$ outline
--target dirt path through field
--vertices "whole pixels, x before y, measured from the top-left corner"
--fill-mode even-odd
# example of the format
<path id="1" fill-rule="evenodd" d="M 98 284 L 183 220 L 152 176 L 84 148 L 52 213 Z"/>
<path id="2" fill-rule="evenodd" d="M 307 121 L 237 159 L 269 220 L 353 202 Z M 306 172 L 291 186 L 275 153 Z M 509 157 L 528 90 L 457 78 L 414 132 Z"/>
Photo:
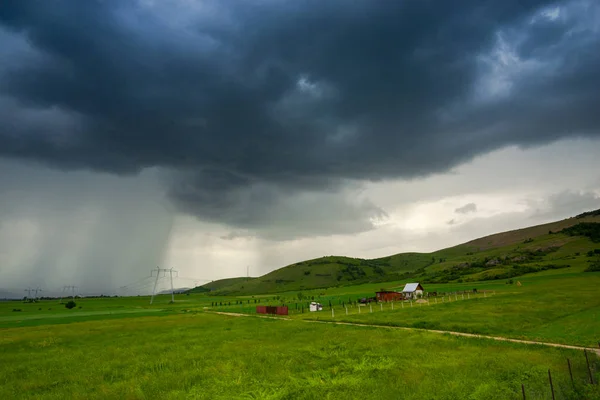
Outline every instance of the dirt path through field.
<path id="1" fill-rule="evenodd" d="M 378 328 L 404 330 L 413 331 L 430 332 L 442 334 L 447 334 L 466 337 L 487 339 L 525 344 L 532 344 L 553 347 L 580 350 L 585 350 L 593 352 L 600 356 L 600 349 L 553 343 L 541 342 L 485 335 L 465 333 L 452 331 L 438 330 L 392 326 L 343 322 L 329 321 L 303 320 L 298 320 L 285 317 L 278 317 L 264 316 L 236 313 L 209 311 L 207 312 L 216 314 L 239 317 L 251 317 L 292 321 L 301 321 L 311 323 L 331 324 Z"/>

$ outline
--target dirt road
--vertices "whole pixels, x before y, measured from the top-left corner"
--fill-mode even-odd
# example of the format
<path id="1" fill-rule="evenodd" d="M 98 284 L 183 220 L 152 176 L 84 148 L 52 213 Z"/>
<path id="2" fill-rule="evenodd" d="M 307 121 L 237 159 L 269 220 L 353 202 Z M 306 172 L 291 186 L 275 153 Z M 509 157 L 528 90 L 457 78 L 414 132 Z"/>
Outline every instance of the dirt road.
<path id="1" fill-rule="evenodd" d="M 289 321 L 301 321 L 311 323 L 333 324 L 376 328 L 428 332 L 475 338 L 479 338 L 510 342 L 525 344 L 530 344 L 569 349 L 582 350 L 593 352 L 600 356 L 600 349 L 553 343 L 541 342 L 508 338 L 502 337 L 483 335 L 441 330 L 435 330 L 416 328 L 377 325 L 356 323 L 329 321 L 303 320 L 297 320 L 285 317 L 277 317 L 254 315 L 237 313 L 206 311 L 211 313 L 230 316 L 241 317 L 250 317 L 274 319 Z"/>

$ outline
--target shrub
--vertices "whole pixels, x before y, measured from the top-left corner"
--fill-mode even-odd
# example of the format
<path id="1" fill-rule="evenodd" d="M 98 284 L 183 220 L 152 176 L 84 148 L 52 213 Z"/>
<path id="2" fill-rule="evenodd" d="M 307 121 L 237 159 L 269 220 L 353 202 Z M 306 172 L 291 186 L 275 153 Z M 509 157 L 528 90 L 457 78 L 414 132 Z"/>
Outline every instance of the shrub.
<path id="1" fill-rule="evenodd" d="M 585 272 L 596 272 L 600 271 L 600 257 L 599 257 L 595 259 L 597 260 L 591 261 L 590 260 L 590 265 L 583 271 Z"/>
<path id="2" fill-rule="evenodd" d="M 570 236 L 584 236 L 590 238 L 592 241 L 597 243 L 600 242 L 600 223 L 580 223 L 571 227 L 563 229 L 559 232 L 566 234 Z"/>
<path id="3" fill-rule="evenodd" d="M 76 303 L 72 300 L 71 300 L 65 304 L 65 306 L 67 309 L 71 309 L 75 307 L 76 307 Z"/>

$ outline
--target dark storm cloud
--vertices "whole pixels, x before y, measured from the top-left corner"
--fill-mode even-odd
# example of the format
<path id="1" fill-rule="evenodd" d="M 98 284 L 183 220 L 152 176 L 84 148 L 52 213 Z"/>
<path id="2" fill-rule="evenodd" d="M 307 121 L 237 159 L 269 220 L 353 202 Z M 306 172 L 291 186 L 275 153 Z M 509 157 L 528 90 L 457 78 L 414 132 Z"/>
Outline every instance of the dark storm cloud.
<path id="1" fill-rule="evenodd" d="M 600 43 L 593 18 L 580 10 L 584 3 L 594 10 L 598 7 L 594 2 L 504 1 L 500 2 L 462 1 L 347 2 L 343 1 L 206 1 L 189 10 L 175 2 L 156 2 L 153 9 L 138 2 L 5 0 L 0 3 L 0 38 L 16 47 L 24 37 L 33 52 L 0 52 L 11 61 L 0 67 L 0 156 L 24 158 L 66 169 L 90 169 L 120 174 L 135 173 L 152 165 L 173 171 L 170 194 L 181 209 L 197 216 L 248 229 L 270 222 L 270 210 L 295 213 L 291 200 L 305 192 L 342 190 L 348 180 L 377 180 L 385 178 L 409 178 L 444 171 L 476 155 L 510 144 L 533 145 L 572 135 L 598 135 L 600 116 L 593 107 L 600 102 L 600 57 L 596 50 Z M 371 220 L 385 213 L 373 205 L 339 203 L 340 210 L 329 218 L 355 218 L 355 224 L 339 224 L 338 231 L 354 232 L 372 228 Z M 539 13 L 554 4 L 561 6 L 561 18 L 554 21 Z M 316 205 L 310 201 L 298 201 L 298 207 Z"/>
<path id="2" fill-rule="evenodd" d="M 455 209 L 455 213 L 464 214 L 472 213 L 477 211 L 477 207 L 475 203 L 469 203 L 461 207 Z"/>

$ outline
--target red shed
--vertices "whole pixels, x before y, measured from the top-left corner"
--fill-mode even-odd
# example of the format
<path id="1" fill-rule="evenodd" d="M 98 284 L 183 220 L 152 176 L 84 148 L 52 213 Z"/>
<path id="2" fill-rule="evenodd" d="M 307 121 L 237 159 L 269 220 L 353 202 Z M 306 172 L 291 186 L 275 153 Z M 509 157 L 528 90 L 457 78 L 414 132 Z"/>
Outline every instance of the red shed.
<path id="1" fill-rule="evenodd" d="M 382 289 L 381 291 L 377 292 L 376 293 L 376 297 L 378 301 L 383 302 L 395 301 L 399 301 L 403 300 L 403 295 L 401 292 L 391 291 L 386 290 Z"/>
<path id="2" fill-rule="evenodd" d="M 288 307 L 286 306 L 256 306 L 256 313 L 259 314 L 267 314 L 284 315 L 288 315 Z"/>

